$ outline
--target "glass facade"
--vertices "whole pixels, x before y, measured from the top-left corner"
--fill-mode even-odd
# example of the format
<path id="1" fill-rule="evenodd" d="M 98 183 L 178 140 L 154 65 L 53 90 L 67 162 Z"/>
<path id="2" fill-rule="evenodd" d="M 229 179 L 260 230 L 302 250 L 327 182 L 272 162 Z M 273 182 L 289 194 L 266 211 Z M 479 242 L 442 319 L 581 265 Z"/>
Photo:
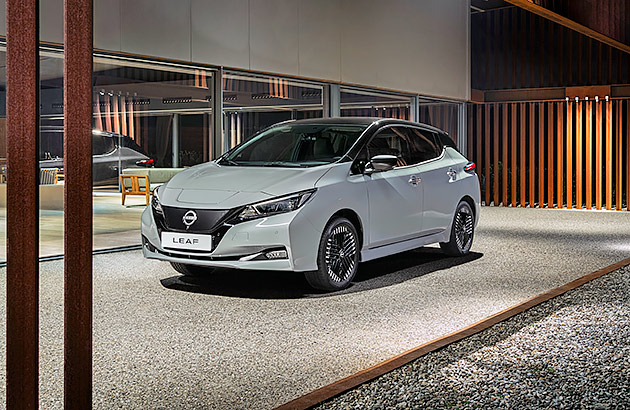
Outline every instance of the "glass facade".
<path id="1" fill-rule="evenodd" d="M 221 146 L 226 150 L 248 139 L 257 132 L 269 126 L 279 122 L 294 119 L 317 118 L 323 116 L 323 86 L 278 77 L 266 76 L 256 76 L 233 73 L 224 73 L 223 78 L 223 137 Z"/>
<path id="2" fill-rule="evenodd" d="M 460 125 L 458 121 L 462 104 L 421 98 L 413 95 L 350 87 L 234 71 L 221 72 L 208 67 L 145 60 L 95 53 L 93 69 L 93 133 L 85 138 L 92 143 L 93 160 L 94 249 L 139 244 L 140 215 L 145 205 L 145 197 L 128 197 L 123 207 L 121 200 L 119 175 L 129 168 L 137 168 L 136 173 L 145 166 L 159 168 L 183 168 L 211 160 L 238 144 L 247 140 L 259 131 L 279 122 L 294 119 L 317 118 L 337 112 L 342 116 L 386 117 L 421 121 L 445 130 L 456 140 Z M 40 53 L 41 100 L 40 161 L 40 255 L 46 256 L 63 254 L 63 54 L 60 48 L 43 48 Z M 0 166 L 0 262 L 5 260 L 6 178 L 6 51 L 0 44 Z M 334 89 L 338 91 L 338 99 L 325 98 Z M 213 109 L 222 111 L 221 115 L 214 115 Z M 330 101 L 337 101 L 335 108 Z"/>

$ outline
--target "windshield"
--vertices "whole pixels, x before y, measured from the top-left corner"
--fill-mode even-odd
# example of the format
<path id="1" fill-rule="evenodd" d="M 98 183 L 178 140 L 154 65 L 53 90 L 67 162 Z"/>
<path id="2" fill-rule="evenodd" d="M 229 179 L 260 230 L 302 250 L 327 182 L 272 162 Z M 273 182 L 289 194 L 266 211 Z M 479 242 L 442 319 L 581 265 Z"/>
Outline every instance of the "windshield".
<path id="1" fill-rule="evenodd" d="M 218 162 L 222 165 L 269 166 L 290 167 L 307 167 L 327 164 L 335 162 L 342 158 L 348 151 L 367 127 L 363 124 L 285 124 L 268 129 L 234 149 Z"/>

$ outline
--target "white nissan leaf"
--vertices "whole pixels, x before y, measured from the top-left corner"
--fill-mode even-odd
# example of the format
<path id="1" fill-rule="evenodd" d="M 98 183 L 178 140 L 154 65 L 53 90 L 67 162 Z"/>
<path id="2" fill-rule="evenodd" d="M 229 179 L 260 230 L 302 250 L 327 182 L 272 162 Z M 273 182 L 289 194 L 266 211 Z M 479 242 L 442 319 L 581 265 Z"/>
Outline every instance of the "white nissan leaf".
<path id="1" fill-rule="evenodd" d="M 185 275 L 201 275 L 214 268 L 228 268 L 303 272 L 310 285 L 322 290 L 335 290 L 347 287 L 355 275 L 359 263 L 438 242 L 448 255 L 464 255 L 470 251 L 480 209 L 480 188 L 474 165 L 455 149 L 453 142 L 444 132 L 429 126 L 401 120 L 372 118 L 332 118 L 284 122 L 270 127 L 229 151 L 217 160 L 184 170 L 154 191 L 151 205 L 142 214 L 142 236 L 144 257 L 169 261 L 175 270 Z"/>

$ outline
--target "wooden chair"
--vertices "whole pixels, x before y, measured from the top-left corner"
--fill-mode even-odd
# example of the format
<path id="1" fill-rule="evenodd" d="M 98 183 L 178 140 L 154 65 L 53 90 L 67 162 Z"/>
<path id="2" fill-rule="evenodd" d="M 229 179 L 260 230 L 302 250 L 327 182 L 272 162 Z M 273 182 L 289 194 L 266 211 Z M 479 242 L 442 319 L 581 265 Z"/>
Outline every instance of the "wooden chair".
<path id="1" fill-rule="evenodd" d="M 57 168 L 41 168 L 40 171 L 40 185 L 44 185 L 57 184 L 58 180 L 58 176 L 59 169 Z"/>
<path id="2" fill-rule="evenodd" d="M 148 175 L 120 174 L 122 198 L 122 205 L 124 205 L 126 196 L 133 195 L 146 196 L 146 205 L 149 205 L 151 191 L 150 190 L 149 178 Z"/>

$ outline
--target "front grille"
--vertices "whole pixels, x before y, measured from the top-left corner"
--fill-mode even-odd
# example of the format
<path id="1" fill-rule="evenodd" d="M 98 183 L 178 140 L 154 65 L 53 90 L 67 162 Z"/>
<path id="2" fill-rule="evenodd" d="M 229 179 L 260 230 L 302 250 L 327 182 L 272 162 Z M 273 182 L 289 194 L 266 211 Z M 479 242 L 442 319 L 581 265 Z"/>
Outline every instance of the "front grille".
<path id="1" fill-rule="evenodd" d="M 223 223 L 233 212 L 230 210 L 212 210 L 170 207 L 162 206 L 164 214 L 164 225 L 167 230 L 183 232 L 206 234 L 212 233 L 220 227 Z M 184 215 L 192 209 L 197 215 L 197 219 L 189 228 L 184 224 L 183 219 Z"/>

